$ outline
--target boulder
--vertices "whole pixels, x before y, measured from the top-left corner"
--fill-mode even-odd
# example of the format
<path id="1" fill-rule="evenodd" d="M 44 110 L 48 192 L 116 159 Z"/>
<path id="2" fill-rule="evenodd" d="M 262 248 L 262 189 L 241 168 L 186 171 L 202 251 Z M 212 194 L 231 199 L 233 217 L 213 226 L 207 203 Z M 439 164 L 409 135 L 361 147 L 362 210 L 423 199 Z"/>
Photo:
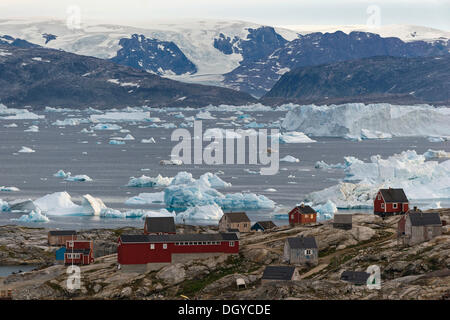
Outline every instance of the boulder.
<path id="1" fill-rule="evenodd" d="M 183 264 L 179 263 L 175 263 L 177 264 L 172 264 L 165 267 L 160 270 L 156 275 L 157 278 L 164 281 L 165 282 L 172 285 L 177 284 L 183 282 L 186 278 L 186 271 Z"/>

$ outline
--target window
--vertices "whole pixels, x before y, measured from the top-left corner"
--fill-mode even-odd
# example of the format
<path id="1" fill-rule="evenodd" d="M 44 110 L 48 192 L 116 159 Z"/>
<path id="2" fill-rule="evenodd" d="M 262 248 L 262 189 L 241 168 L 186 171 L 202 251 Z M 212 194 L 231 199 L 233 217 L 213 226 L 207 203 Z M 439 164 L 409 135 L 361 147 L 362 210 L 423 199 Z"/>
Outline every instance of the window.
<path id="1" fill-rule="evenodd" d="M 229 244 L 230 247 L 234 247 L 234 241 L 230 241 Z"/>
<path id="2" fill-rule="evenodd" d="M 381 195 L 379 193 L 377 198 L 379 199 L 377 200 L 381 200 Z"/>
<path id="3" fill-rule="evenodd" d="M 291 217 L 291 219 L 294 219 L 294 214 L 292 214 Z"/>
<path id="4" fill-rule="evenodd" d="M 155 249 L 155 245 L 154 244 L 150 244 L 150 249 L 153 250 Z"/>
<path id="5" fill-rule="evenodd" d="M 394 203 L 393 206 L 394 209 L 397 209 L 398 205 L 397 203 Z"/>
<path id="6" fill-rule="evenodd" d="M 73 241 L 68 241 L 68 245 L 69 247 L 73 247 L 74 243 Z"/>
<path id="7" fill-rule="evenodd" d="M 310 249 L 306 249 L 305 251 L 305 255 L 308 256 L 312 255 L 312 250 Z"/>
<path id="8" fill-rule="evenodd" d="M 381 205 L 382 210 L 383 209 L 385 208 L 385 204 L 383 202 Z"/>
<path id="9" fill-rule="evenodd" d="M 167 249 L 167 244 L 165 242 L 163 245 L 163 249 Z"/>

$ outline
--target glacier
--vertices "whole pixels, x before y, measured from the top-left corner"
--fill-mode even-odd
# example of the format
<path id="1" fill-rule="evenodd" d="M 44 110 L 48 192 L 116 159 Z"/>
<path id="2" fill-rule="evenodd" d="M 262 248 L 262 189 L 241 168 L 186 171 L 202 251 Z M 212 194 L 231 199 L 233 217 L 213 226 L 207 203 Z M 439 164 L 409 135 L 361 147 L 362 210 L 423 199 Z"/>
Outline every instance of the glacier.
<path id="1" fill-rule="evenodd" d="M 353 157 L 346 157 L 345 177 L 341 183 L 319 191 L 313 192 L 306 196 L 305 201 L 309 201 L 315 204 L 323 204 L 330 200 L 335 203 L 338 208 L 346 209 L 355 208 L 372 208 L 374 195 L 381 188 L 403 188 L 408 198 L 412 200 L 450 199 L 450 160 L 440 162 L 428 160 L 426 154 L 418 154 L 413 150 L 407 150 L 384 159 L 377 155 L 370 157 L 370 162 L 365 162 Z"/>
<path id="2" fill-rule="evenodd" d="M 319 136 L 342 137 L 344 138 L 355 137 L 362 139 L 366 138 L 387 138 L 391 136 L 447 136 L 450 131 L 450 108 L 426 105 L 414 106 L 401 106 L 384 103 L 372 104 L 350 103 L 348 104 L 323 106 L 309 105 L 298 106 L 287 112 L 286 116 L 282 123 L 282 127 L 291 131 L 301 129 L 306 135 Z"/>

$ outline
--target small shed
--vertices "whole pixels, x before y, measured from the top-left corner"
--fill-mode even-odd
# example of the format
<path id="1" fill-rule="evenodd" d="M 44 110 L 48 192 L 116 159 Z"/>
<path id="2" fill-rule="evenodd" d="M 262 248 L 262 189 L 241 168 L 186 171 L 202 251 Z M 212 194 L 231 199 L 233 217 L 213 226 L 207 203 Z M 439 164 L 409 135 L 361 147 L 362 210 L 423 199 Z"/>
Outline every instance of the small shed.
<path id="1" fill-rule="evenodd" d="M 284 250 L 284 254 L 283 256 L 284 260 L 291 264 L 296 264 L 317 265 L 318 261 L 318 247 L 315 239 L 312 235 L 307 237 L 299 237 L 287 238 L 285 241 Z"/>
<path id="2" fill-rule="evenodd" d="M 369 278 L 370 274 L 366 272 L 350 271 L 347 270 L 342 272 L 340 280 L 352 283 L 356 285 L 366 285 L 367 283 L 367 279 Z"/>
<path id="3" fill-rule="evenodd" d="M 146 217 L 144 225 L 144 234 L 154 234 L 158 235 L 169 234 L 176 234 L 176 229 L 175 222 L 173 217 Z"/>
<path id="4" fill-rule="evenodd" d="M 317 212 L 311 207 L 302 203 L 301 205 L 297 206 L 290 211 L 288 215 L 289 217 L 289 223 L 292 227 L 293 226 L 300 224 L 315 223 L 317 219 Z"/>
<path id="5" fill-rule="evenodd" d="M 433 212 L 425 213 L 415 208 L 415 210 L 409 211 L 399 220 L 397 227 L 397 235 L 404 245 L 412 245 L 430 240 L 442 234 L 442 222 L 438 212 Z"/>
<path id="6" fill-rule="evenodd" d="M 348 230 L 352 229 L 352 214 L 336 214 L 334 215 L 333 228 Z"/>
<path id="7" fill-rule="evenodd" d="M 64 246 L 66 245 L 66 241 L 71 240 L 77 240 L 77 232 L 74 230 L 53 230 L 48 232 L 48 244 L 52 246 Z"/>
<path id="8" fill-rule="evenodd" d="M 277 227 L 272 221 L 259 221 L 255 223 L 251 228 L 252 231 L 260 231 L 264 232 Z"/>
<path id="9" fill-rule="evenodd" d="M 264 271 L 263 274 L 261 281 L 263 283 L 275 281 L 286 281 L 299 280 L 299 276 L 298 272 L 294 266 L 267 266 Z"/>
<path id="10" fill-rule="evenodd" d="M 62 247 L 55 251 L 57 252 L 55 254 L 56 258 L 56 262 L 59 263 L 64 263 L 64 259 L 66 250 L 66 247 Z"/>
<path id="11" fill-rule="evenodd" d="M 219 222 L 219 231 L 224 232 L 229 229 L 238 229 L 240 233 L 250 232 L 251 223 L 249 218 L 248 217 L 245 212 L 230 212 L 228 213 L 224 213 Z"/>
<path id="12" fill-rule="evenodd" d="M 242 278 L 237 278 L 236 281 L 236 285 L 238 289 L 244 289 L 246 288 L 246 284 L 244 279 Z"/>

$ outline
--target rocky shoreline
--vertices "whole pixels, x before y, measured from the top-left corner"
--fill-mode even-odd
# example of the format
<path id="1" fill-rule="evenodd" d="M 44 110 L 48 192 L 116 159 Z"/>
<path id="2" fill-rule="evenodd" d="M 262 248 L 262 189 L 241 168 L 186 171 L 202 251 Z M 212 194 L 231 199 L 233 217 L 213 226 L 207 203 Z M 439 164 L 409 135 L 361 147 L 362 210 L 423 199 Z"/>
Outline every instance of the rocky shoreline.
<path id="1" fill-rule="evenodd" d="M 349 230 L 334 229 L 331 221 L 291 228 L 287 226 L 277 228 L 270 232 L 241 234 L 239 256 L 223 256 L 169 265 L 159 270 L 146 273 L 126 273 L 117 269 L 116 241 L 120 234 L 142 233 L 141 229 L 134 228 L 85 230 L 78 233 L 81 238 L 94 240 L 96 260 L 93 264 L 81 267 L 81 289 L 74 291 L 67 289 L 66 266 L 54 264 L 54 253 L 57 248 L 47 246 L 47 229 L 16 226 L 0 226 L 0 266 L 26 264 L 38 266 L 38 270 L 0 278 L 0 288 L 13 290 L 13 299 L 182 299 L 186 296 L 191 299 L 403 299 L 448 299 L 450 294 L 450 235 L 448 226 L 443 226 L 443 234 L 427 242 L 408 247 L 399 244 L 396 237 L 396 228 L 399 217 L 382 218 L 366 214 L 358 214 L 353 216 L 353 228 Z M 261 283 L 262 272 L 267 265 L 281 265 L 285 237 L 315 235 L 320 250 L 318 267 L 299 267 L 301 280 L 269 283 Z M 382 281 L 381 290 L 371 290 L 364 286 L 356 286 L 340 280 L 340 275 L 344 270 L 365 271 L 367 267 L 374 264 L 380 266 Z M 201 233 L 216 232 L 218 227 L 177 226 L 177 232 Z M 442 220 L 450 221 L 450 209 L 436 209 L 440 214 Z M 237 277 L 245 280 L 248 288 L 239 290 L 235 287 Z"/>

